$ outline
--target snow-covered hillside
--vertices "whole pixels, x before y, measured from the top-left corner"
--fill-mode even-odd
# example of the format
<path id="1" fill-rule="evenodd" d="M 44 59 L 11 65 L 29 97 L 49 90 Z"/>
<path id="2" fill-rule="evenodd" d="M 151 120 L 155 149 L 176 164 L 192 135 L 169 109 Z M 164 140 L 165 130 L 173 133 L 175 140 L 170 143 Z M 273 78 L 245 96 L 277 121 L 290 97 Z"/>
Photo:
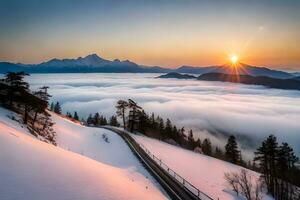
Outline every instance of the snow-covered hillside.
<path id="1" fill-rule="evenodd" d="M 89 200 L 98 199 L 166 199 L 167 195 L 161 190 L 154 180 L 142 166 L 130 151 L 126 145 L 118 136 L 111 132 L 101 129 L 83 127 L 54 115 L 53 120 L 56 124 L 54 128 L 57 134 L 58 147 L 43 142 L 30 135 L 25 128 L 22 128 L 20 124 L 6 117 L 14 114 L 0 107 L 0 199 L 10 200 L 15 199 L 65 199 L 71 200 L 80 199 L 85 199 Z"/>
<path id="2" fill-rule="evenodd" d="M 157 140 L 142 136 L 132 134 L 136 141 L 144 146 L 153 154 L 159 158 L 172 169 L 185 178 L 195 186 L 203 192 L 207 194 L 214 199 L 227 200 L 240 199 L 244 199 L 236 196 L 235 193 L 230 190 L 224 178 L 224 172 L 239 172 L 242 167 L 220 160 L 214 158 L 177 147 Z M 253 171 L 248 170 L 254 177 L 258 178 L 259 174 Z M 265 195 L 263 199 L 273 199 Z"/>

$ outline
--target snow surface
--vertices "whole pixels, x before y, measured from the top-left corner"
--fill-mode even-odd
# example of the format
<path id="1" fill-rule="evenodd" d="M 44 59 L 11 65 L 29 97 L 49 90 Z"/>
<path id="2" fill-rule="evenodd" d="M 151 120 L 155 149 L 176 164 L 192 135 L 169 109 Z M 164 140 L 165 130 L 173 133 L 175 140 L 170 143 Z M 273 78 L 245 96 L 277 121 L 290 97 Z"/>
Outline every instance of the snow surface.
<path id="1" fill-rule="evenodd" d="M 14 114 L 0 107 L 0 200 L 16 200 L 20 199 L 29 200 L 51 199 L 64 200 L 79 200 L 84 199 L 88 200 L 105 199 L 168 199 L 167 195 L 160 189 L 155 181 L 141 165 L 123 141 L 116 134 L 102 129 L 88 128 L 71 122 L 56 115 L 53 115 L 58 142 L 58 147 L 43 142 L 30 135 L 26 129 L 21 127 L 19 123 L 7 118 Z M 101 136 L 105 133 L 109 143 Z"/>
<path id="2" fill-rule="evenodd" d="M 208 195 L 214 199 L 227 200 L 240 199 L 244 199 L 240 197 L 237 197 L 233 191 L 231 191 L 224 178 L 224 172 L 239 172 L 242 167 L 214 158 L 177 147 L 158 140 L 139 135 L 131 134 L 135 139 L 139 143 L 145 147 L 153 154 L 159 158 L 173 170 L 186 179 L 200 190 Z M 258 178 L 259 174 L 253 171 L 247 170 L 252 174 L 254 178 Z M 268 196 L 264 196 L 264 199 L 273 199 Z"/>

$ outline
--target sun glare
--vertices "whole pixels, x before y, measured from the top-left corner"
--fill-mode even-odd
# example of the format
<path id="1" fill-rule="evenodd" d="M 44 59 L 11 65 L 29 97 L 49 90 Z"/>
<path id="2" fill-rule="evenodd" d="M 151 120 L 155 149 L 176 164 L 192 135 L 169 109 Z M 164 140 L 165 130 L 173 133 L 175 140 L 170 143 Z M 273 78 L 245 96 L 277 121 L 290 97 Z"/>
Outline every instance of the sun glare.
<path id="1" fill-rule="evenodd" d="M 230 58 L 230 60 L 232 64 L 236 64 L 238 61 L 238 56 L 236 55 L 232 55 Z"/>

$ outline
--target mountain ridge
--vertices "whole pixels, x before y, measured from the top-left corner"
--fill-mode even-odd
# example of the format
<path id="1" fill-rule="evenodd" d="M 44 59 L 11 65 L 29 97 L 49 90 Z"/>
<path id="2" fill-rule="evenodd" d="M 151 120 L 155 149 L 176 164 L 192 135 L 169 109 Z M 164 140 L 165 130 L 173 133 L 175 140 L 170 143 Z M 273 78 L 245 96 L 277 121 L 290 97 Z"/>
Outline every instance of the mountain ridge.
<path id="1" fill-rule="evenodd" d="M 191 74 L 200 74 L 216 72 L 220 73 L 231 74 L 232 67 L 227 64 L 219 66 L 206 66 L 202 67 L 190 66 L 184 65 L 174 69 L 164 67 L 156 66 L 150 66 L 140 65 L 134 62 L 127 60 L 122 61 L 118 59 L 110 60 L 99 57 L 97 54 L 93 53 L 88 55 L 84 57 L 72 58 L 59 59 L 55 58 L 49 60 L 38 64 L 28 64 L 5 62 L 0 62 L 0 73 L 5 73 L 9 71 L 24 71 L 28 73 L 168 73 L 173 72 Z M 292 78 L 296 76 L 296 74 L 277 70 L 270 69 L 265 67 L 261 67 L 253 66 L 242 63 L 239 64 L 243 67 L 238 68 L 239 74 L 242 74 L 254 76 L 267 76 L 275 78 L 282 78 L 280 79 Z"/>
<path id="2" fill-rule="evenodd" d="M 157 78 L 165 78 L 186 79 L 191 79 L 205 81 L 212 81 L 227 82 L 244 84 L 251 85 L 260 85 L 265 86 L 269 88 L 283 89 L 296 90 L 300 90 L 300 80 L 297 79 L 298 77 L 293 78 L 285 79 L 274 78 L 266 76 L 254 76 L 242 74 L 226 74 L 217 72 L 205 73 L 198 76 L 198 77 L 186 74 L 182 74 L 174 72 L 173 72 L 158 76 Z"/>

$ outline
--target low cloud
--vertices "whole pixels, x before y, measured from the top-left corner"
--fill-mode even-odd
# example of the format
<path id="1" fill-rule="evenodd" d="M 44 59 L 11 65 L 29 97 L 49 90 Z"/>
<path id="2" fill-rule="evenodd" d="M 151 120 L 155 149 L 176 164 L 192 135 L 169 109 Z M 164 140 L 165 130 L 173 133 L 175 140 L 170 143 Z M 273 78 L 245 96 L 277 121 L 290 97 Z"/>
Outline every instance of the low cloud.
<path id="1" fill-rule="evenodd" d="M 51 100 L 61 102 L 63 107 L 63 111 L 78 111 L 81 116 L 86 116 L 90 113 L 99 112 L 104 115 L 109 116 L 115 113 L 114 103 L 119 99 L 133 99 L 141 105 L 149 113 L 153 112 L 160 115 L 165 118 L 169 118 L 179 126 L 183 126 L 194 129 L 199 137 L 203 138 L 212 133 L 215 135 L 210 138 L 217 144 L 223 147 L 223 140 L 227 137 L 223 137 L 218 133 L 234 134 L 239 136 L 243 149 L 250 149 L 256 148 L 264 138 L 271 134 L 275 134 L 280 141 L 285 141 L 292 145 L 299 156 L 300 154 L 300 92 L 291 90 L 267 89 L 261 86 L 254 86 L 215 82 L 209 82 L 190 80 L 155 79 L 156 74 L 63 74 L 59 75 L 49 74 L 47 75 L 33 75 L 28 79 L 34 89 L 42 85 L 47 85 L 51 87 L 49 91 L 53 96 Z"/>

